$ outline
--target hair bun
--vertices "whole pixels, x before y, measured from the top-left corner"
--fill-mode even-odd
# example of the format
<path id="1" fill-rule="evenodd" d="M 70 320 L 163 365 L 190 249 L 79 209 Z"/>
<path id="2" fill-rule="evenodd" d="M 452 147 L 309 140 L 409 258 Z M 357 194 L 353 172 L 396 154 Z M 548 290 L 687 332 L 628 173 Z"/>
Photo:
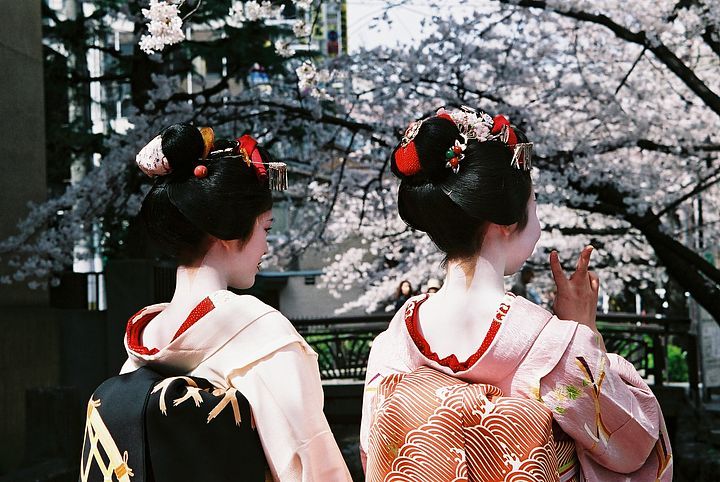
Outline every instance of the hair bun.
<path id="1" fill-rule="evenodd" d="M 444 181 L 453 171 L 446 167 L 447 160 L 445 155 L 448 149 L 454 144 L 455 140 L 460 138 L 460 131 L 450 118 L 436 116 L 424 120 L 418 129 L 411 143 L 406 146 L 399 144 L 392 153 L 391 168 L 394 174 L 401 179 L 417 183 L 431 182 L 436 183 Z M 413 149 L 412 159 L 408 160 L 407 149 Z M 405 167 L 412 164 L 414 168 L 409 170 Z M 416 158 L 420 166 L 414 166 Z"/>
<path id="2" fill-rule="evenodd" d="M 191 175 L 199 160 L 203 155 L 205 144 L 202 134 L 198 128 L 186 123 L 179 123 L 170 126 L 162 132 L 162 151 L 169 162 L 173 176 L 179 176 L 183 177 Z"/>

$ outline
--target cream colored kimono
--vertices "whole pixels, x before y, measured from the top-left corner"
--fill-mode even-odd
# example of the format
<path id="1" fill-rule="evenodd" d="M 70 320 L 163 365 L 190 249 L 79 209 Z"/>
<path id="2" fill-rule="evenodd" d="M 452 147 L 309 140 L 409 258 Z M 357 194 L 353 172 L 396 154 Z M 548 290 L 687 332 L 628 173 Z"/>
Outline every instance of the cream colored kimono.
<path id="1" fill-rule="evenodd" d="M 145 325 L 168 305 L 159 304 L 146 307 L 129 319 L 125 342 L 128 358 L 121 371 L 126 373 L 145 365 L 166 373 L 187 375 L 205 378 L 215 386 L 224 389 L 235 388 L 247 398 L 252 408 L 254 421 L 274 480 L 288 482 L 352 481 L 323 412 L 324 399 L 317 362 L 317 355 L 281 313 L 251 296 L 239 296 L 223 290 L 214 293 L 201 302 L 168 345 L 158 349 L 143 347 L 141 333 Z M 237 468 L 241 479 L 242 467 Z"/>

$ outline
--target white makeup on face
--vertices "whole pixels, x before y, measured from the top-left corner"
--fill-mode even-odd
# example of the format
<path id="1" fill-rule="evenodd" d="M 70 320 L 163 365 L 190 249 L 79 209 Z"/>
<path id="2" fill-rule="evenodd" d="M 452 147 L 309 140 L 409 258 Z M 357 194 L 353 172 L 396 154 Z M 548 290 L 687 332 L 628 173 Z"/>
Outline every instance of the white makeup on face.
<path id="1" fill-rule="evenodd" d="M 241 289 L 245 289 L 250 287 L 254 284 L 256 275 L 260 268 L 262 257 L 268 252 L 267 237 L 273 221 L 272 212 L 269 210 L 259 215 L 257 219 L 250 237 L 244 244 L 237 240 L 237 248 L 232 254 L 230 262 L 231 268 L 228 278 L 228 284 L 233 287 Z"/>
<path id="2" fill-rule="evenodd" d="M 518 230 L 513 233 L 508 248 L 508 255 L 505 272 L 506 275 L 514 273 L 519 269 L 532 253 L 540 237 L 541 231 L 540 223 L 537 214 L 537 207 L 534 192 L 528 201 L 527 208 L 527 222 L 522 230 Z"/>

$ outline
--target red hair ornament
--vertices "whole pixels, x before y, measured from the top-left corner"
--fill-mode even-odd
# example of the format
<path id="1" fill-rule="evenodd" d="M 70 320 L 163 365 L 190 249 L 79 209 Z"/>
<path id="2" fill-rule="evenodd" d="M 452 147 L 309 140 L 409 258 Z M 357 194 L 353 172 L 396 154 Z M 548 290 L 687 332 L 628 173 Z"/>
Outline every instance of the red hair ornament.
<path id="1" fill-rule="evenodd" d="M 422 124 L 423 120 L 411 122 L 405 132 L 400 147 L 395 151 L 394 158 L 396 166 L 399 172 L 405 176 L 411 176 L 416 174 L 421 170 L 421 166 L 414 142 L 414 139 L 419 131 Z"/>
<path id="2" fill-rule="evenodd" d="M 202 179 L 208 176 L 208 168 L 204 165 L 199 165 L 194 168 L 194 169 L 193 173 L 196 178 Z"/>
<path id="3" fill-rule="evenodd" d="M 506 144 L 509 147 L 514 147 L 517 143 L 517 137 L 508 119 L 502 115 L 496 115 L 493 119 L 493 127 L 491 131 L 491 134 L 497 135 L 499 140 Z"/>
<path id="4" fill-rule="evenodd" d="M 532 143 L 518 143 L 517 137 L 507 118 L 501 115 L 494 116 L 494 125 L 491 133 L 499 136 L 498 138 L 508 146 L 513 153 L 513 157 L 511 161 L 511 166 L 521 170 L 531 170 Z"/>
<path id="5" fill-rule="evenodd" d="M 253 168 L 257 177 L 261 182 L 268 181 L 270 189 L 281 191 L 286 190 L 288 186 L 287 165 L 282 162 L 264 162 L 259 150 L 257 141 L 251 135 L 246 134 L 237 139 L 237 153 L 248 166 Z"/>
<path id="6" fill-rule="evenodd" d="M 257 177 L 262 181 L 267 178 L 267 173 L 260 153 L 257 148 L 258 142 L 249 135 L 246 134 L 237 139 L 238 143 L 238 150 L 241 157 L 246 164 L 254 169 Z"/>
<path id="7" fill-rule="evenodd" d="M 421 170 L 421 166 L 414 143 L 415 142 L 410 142 L 407 146 L 398 148 L 395 153 L 395 161 L 398 171 L 402 173 L 405 176 L 411 176 L 416 174 Z"/>

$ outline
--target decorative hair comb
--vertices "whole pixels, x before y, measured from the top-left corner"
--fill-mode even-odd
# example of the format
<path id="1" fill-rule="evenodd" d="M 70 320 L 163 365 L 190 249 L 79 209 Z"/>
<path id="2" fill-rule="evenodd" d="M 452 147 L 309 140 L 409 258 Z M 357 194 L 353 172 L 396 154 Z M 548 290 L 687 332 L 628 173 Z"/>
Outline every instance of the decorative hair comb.
<path id="1" fill-rule="evenodd" d="M 246 134 L 233 141 L 233 145 L 227 148 L 210 152 L 211 156 L 216 157 L 241 159 L 247 166 L 253 168 L 259 180 L 267 179 L 270 189 L 281 191 L 287 190 L 288 186 L 287 165 L 282 162 L 264 162 L 258 149 L 258 144 L 256 140 L 249 135 Z"/>
<path id="2" fill-rule="evenodd" d="M 198 128 L 203 140 L 203 150 L 202 154 L 193 170 L 193 175 L 200 179 L 207 177 L 208 173 L 206 162 L 208 157 L 219 158 L 238 158 L 243 160 L 248 166 L 253 168 L 259 180 L 267 179 L 270 189 L 281 191 L 286 190 L 288 186 L 287 165 L 282 162 L 264 162 L 257 147 L 257 141 L 248 135 L 244 135 L 236 140 L 232 141 L 232 145 L 228 148 L 213 150 L 215 142 L 215 135 L 213 129 L 209 127 Z M 169 175 L 172 171 L 170 163 L 162 150 L 162 136 L 158 135 L 149 142 L 136 156 L 136 162 L 139 168 L 147 175 L 151 177 Z"/>
<path id="3" fill-rule="evenodd" d="M 457 110 L 448 110 L 441 108 L 436 112 L 436 117 L 444 118 L 453 122 L 457 127 L 462 138 L 462 143 L 458 139 L 446 152 L 446 167 L 451 168 L 454 173 L 459 173 L 460 163 L 464 158 L 464 154 L 468 141 L 474 140 L 478 142 L 499 141 L 507 145 L 513 152 L 511 166 L 518 169 L 527 171 L 531 170 L 532 143 L 518 143 L 516 135 L 509 121 L 505 116 L 499 115 L 492 117 L 486 113 L 466 106 L 462 106 Z M 404 176 L 411 176 L 421 171 L 421 166 L 414 144 L 414 140 L 426 118 L 411 123 L 403 136 L 400 147 L 395 151 L 395 162 L 398 169 Z"/>

